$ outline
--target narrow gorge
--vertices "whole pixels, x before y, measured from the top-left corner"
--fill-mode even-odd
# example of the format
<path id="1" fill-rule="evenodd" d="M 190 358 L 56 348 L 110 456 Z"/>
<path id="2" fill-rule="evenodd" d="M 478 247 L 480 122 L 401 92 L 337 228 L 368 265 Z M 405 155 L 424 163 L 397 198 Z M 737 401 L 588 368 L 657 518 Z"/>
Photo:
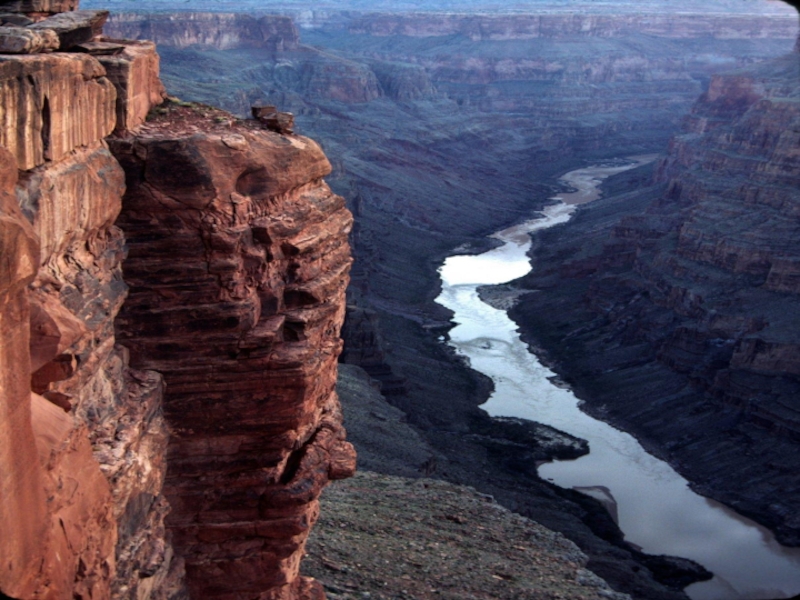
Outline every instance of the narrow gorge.
<path id="1" fill-rule="evenodd" d="M 712 80 L 708 90 L 695 104 L 657 169 L 652 186 L 620 184 L 616 192 L 579 215 L 571 227 L 583 240 L 579 248 L 554 232 L 537 239 L 533 273 L 519 282 L 521 288 L 549 291 L 524 296 L 512 313 L 530 342 L 543 346 L 593 412 L 602 410 L 607 418 L 642 437 L 648 447 L 677 465 L 698 489 L 769 526 L 784 543 L 797 545 L 797 397 L 794 265 L 796 261 L 796 131 L 798 54 L 793 54 Z"/>
<path id="2" fill-rule="evenodd" d="M 585 456 L 593 444 L 540 422 L 491 416 L 481 407 L 496 385 L 445 343 L 456 335 L 452 312 L 434 301 L 441 291 L 437 270 L 447 255 L 476 255 L 498 244 L 485 236 L 546 211 L 566 172 L 626 156 L 660 154 L 655 167 L 642 166 L 608 178 L 599 200 L 578 211 L 570 223 L 535 234 L 530 253 L 534 271 L 496 291 L 527 342 L 581 398 L 587 411 L 633 433 L 649 451 L 674 466 L 700 492 L 767 526 L 784 545 L 800 546 L 797 503 L 796 240 L 798 55 L 796 10 L 775 0 L 584 3 L 556 0 L 532 7 L 494 2 L 320 2 L 312 8 L 292 1 L 138 0 L 5 0 L 0 12 L 0 598 L 293 600 L 415 597 L 548 598 L 686 600 L 685 587 L 711 575 L 689 559 L 647 554 L 626 539 L 605 503 L 539 476 L 542 462 Z M 273 105 L 282 119 L 251 118 L 251 107 Z M 362 473 L 322 494 L 329 482 L 354 475 L 357 449 Z"/>

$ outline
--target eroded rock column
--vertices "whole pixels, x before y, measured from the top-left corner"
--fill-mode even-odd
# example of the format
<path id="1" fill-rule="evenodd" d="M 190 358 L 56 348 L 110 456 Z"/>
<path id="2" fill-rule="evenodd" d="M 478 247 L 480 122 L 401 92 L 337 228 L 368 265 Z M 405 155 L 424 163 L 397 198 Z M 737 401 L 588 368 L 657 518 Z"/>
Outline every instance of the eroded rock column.
<path id="1" fill-rule="evenodd" d="M 331 167 L 317 144 L 306 138 L 269 132 L 254 121 L 238 122 L 224 112 L 172 103 L 136 135 L 113 140 L 111 148 L 126 170 L 128 188 L 119 222 L 130 243 L 124 275 L 132 290 L 117 325 L 135 367 L 158 370 L 166 379 L 165 412 L 171 427 L 166 493 L 173 510 L 168 521 L 178 553 L 185 559 L 189 587 L 194 598 L 267 599 L 323 597 L 320 586 L 297 575 L 306 537 L 318 514 L 318 496 L 327 481 L 348 476 L 354 471 L 354 450 L 344 439 L 340 409 L 334 388 L 351 258 L 347 237 L 353 221 L 342 200 L 322 180 Z"/>

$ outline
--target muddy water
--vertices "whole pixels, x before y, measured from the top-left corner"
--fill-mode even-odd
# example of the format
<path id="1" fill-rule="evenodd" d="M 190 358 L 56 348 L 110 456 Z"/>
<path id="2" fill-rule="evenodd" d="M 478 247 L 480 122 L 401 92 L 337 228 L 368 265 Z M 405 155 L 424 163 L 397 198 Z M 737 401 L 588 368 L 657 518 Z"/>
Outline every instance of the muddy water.
<path id="1" fill-rule="evenodd" d="M 591 454 L 574 461 L 558 461 L 540 466 L 540 475 L 563 487 L 576 489 L 600 500 L 617 520 L 628 541 L 653 554 L 667 554 L 691 558 L 716 574 L 712 581 L 691 585 L 686 591 L 695 600 L 759 600 L 788 598 L 800 592 L 800 550 L 781 547 L 769 531 L 692 491 L 685 480 L 666 463 L 648 454 L 631 436 L 585 414 L 579 408 L 579 402 L 570 391 L 553 383 L 554 373 L 542 365 L 519 338 L 515 325 L 502 310 L 493 308 L 478 299 L 477 286 L 503 283 L 526 274 L 531 269 L 526 255 L 530 241 L 528 233 L 567 221 L 577 205 L 598 198 L 598 185 L 605 177 L 653 159 L 649 157 L 631 157 L 633 162 L 627 166 L 601 165 L 573 171 L 562 178 L 574 191 L 553 198 L 562 201 L 545 209 L 544 216 L 494 234 L 504 245 L 479 256 L 451 256 L 440 269 L 444 289 L 437 301 L 455 312 L 456 327 L 450 331 L 450 344 L 469 359 L 472 367 L 494 378 L 495 392 L 483 407 L 493 416 L 514 416 L 543 422 L 589 441 Z"/>

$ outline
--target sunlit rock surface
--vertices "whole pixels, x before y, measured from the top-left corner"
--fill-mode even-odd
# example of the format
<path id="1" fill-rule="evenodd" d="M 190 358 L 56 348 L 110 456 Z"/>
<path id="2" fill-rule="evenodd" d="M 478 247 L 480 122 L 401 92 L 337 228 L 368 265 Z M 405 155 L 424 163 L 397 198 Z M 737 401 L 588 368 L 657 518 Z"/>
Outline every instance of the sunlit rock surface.
<path id="1" fill-rule="evenodd" d="M 95 142 L 110 134 L 115 126 L 114 104 L 116 97 L 114 86 L 105 76 L 105 69 L 91 56 L 58 53 L 0 57 L 0 79 L 2 86 L 3 119 L 0 123 L 0 143 L 8 148 L 15 156 L 20 169 L 29 170 L 48 161 L 59 161 L 75 148 Z"/>
<path id="2" fill-rule="evenodd" d="M 3 176 L 3 351 L 2 520 L 2 593 L 15 598 L 135 597 L 140 594 L 162 597 L 177 586 L 181 565 L 173 562 L 162 522 L 168 508 L 161 494 L 165 469 L 167 429 L 161 414 L 162 381 L 156 373 L 129 369 L 125 349 L 115 345 L 114 320 L 127 292 L 120 271 L 125 252 L 122 232 L 113 225 L 121 207 L 125 175 L 102 141 L 114 128 L 117 91 L 98 60 L 85 54 L 62 54 L 5 56 L 0 61 L 0 92 L 3 96 Z M 57 10 L 65 6 L 47 4 L 27 10 Z M 158 81 L 157 67 L 148 77 Z"/>

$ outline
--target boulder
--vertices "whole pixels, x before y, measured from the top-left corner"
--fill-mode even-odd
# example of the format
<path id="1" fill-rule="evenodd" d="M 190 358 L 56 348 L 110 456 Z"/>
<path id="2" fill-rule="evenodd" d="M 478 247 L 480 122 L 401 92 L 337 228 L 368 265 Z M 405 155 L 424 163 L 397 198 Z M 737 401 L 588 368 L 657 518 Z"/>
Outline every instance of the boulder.
<path id="1" fill-rule="evenodd" d="M 89 42 L 102 33 L 102 29 L 110 12 L 103 10 L 98 11 L 88 10 L 76 10 L 76 11 L 60 13 L 33 24 L 28 27 L 34 31 L 45 30 L 54 30 L 59 38 L 61 50 L 68 50 L 79 44 Z"/>
<path id="2" fill-rule="evenodd" d="M 44 28 L 36 30 L 24 27 L 12 26 L 5 25 L 0 28 L 0 54 L 32 54 L 49 50 L 54 50 L 59 48 L 60 42 L 57 35 L 53 30 Z"/>
<path id="3" fill-rule="evenodd" d="M 264 106 L 253 106 L 251 110 L 254 118 L 265 125 L 269 130 L 284 134 L 289 134 L 293 133 L 294 121 L 294 117 L 291 113 L 285 112 L 278 112 L 276 106 L 266 105 Z"/>

